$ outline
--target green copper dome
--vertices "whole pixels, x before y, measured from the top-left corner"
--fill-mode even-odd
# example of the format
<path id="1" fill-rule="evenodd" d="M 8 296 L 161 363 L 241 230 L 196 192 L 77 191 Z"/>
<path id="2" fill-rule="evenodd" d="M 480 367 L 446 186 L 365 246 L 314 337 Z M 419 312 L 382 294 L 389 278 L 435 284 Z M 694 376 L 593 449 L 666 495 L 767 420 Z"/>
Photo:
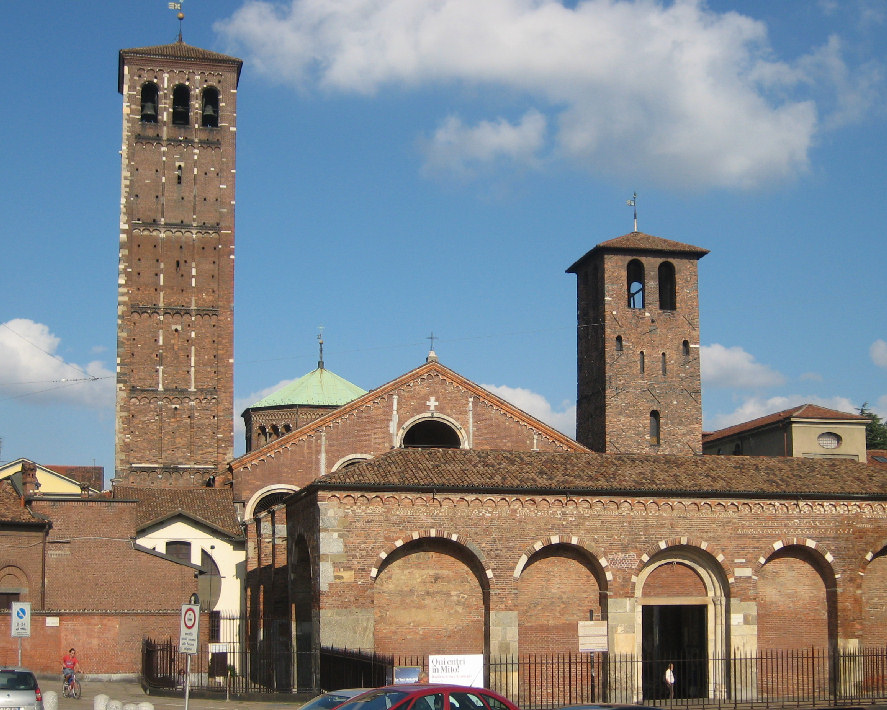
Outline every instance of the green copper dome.
<path id="1" fill-rule="evenodd" d="M 365 394 L 365 390 L 349 382 L 331 371 L 320 367 L 267 396 L 250 406 L 250 409 L 279 406 L 293 406 L 297 405 L 318 406 L 341 406 Z"/>

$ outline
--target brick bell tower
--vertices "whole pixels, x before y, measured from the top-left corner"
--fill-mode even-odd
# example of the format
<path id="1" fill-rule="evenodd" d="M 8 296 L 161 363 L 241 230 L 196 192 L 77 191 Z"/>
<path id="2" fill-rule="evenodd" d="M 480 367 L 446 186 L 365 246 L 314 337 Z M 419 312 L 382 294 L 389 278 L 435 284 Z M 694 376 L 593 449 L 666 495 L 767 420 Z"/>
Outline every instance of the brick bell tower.
<path id="1" fill-rule="evenodd" d="M 577 275 L 578 361 L 577 440 L 595 451 L 615 453 L 701 454 L 702 417 L 699 354 L 699 318 L 697 262 L 708 250 L 635 231 L 597 245 L 566 270 Z"/>
<path id="2" fill-rule="evenodd" d="M 186 45 L 180 37 L 174 44 L 120 50 L 118 88 L 123 96 L 121 207 L 119 252 L 115 483 L 174 486 L 201 486 L 233 456 L 233 326 L 236 97 L 242 62 L 236 58 Z"/>

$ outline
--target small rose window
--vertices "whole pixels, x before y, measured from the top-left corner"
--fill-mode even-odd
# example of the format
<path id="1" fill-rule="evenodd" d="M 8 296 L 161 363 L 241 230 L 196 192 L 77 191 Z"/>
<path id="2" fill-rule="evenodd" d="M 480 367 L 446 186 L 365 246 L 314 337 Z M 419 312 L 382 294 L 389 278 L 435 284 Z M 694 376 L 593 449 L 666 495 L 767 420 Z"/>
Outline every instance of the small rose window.
<path id="1" fill-rule="evenodd" d="M 835 449 L 841 446 L 842 440 L 841 436 L 833 432 L 824 432 L 817 437 L 817 441 L 822 448 L 829 449 Z"/>

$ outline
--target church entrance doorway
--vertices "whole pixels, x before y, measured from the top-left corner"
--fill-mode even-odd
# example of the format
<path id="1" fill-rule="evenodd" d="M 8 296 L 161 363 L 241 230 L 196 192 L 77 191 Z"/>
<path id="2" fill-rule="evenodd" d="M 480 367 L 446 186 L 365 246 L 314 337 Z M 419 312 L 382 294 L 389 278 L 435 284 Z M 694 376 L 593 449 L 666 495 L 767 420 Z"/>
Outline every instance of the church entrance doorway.
<path id="1" fill-rule="evenodd" d="M 673 663 L 675 681 L 674 698 L 705 698 L 708 694 L 708 606 L 703 604 L 653 604 L 642 606 L 642 628 L 643 694 L 644 700 L 669 698 L 669 691 L 664 679 L 669 663 Z"/>

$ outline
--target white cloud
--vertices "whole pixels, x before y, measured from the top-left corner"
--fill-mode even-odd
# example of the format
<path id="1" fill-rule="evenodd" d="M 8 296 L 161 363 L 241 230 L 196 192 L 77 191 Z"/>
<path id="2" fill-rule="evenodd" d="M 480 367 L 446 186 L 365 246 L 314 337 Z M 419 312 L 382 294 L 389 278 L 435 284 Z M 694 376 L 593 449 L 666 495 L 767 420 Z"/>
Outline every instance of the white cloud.
<path id="1" fill-rule="evenodd" d="M 880 367 L 887 368 L 887 342 L 881 339 L 877 339 L 871 346 L 869 352 L 873 363 Z"/>
<path id="2" fill-rule="evenodd" d="M 61 340 L 51 333 L 49 326 L 26 319 L 14 319 L 0 325 L 0 398 L 19 400 L 23 403 L 50 405 L 64 404 L 94 408 L 108 408 L 113 406 L 115 381 L 114 373 L 106 369 L 100 361 L 93 361 L 84 365 L 68 362 L 56 354 Z"/>
<path id="3" fill-rule="evenodd" d="M 534 109 L 526 113 L 516 125 L 502 119 L 491 121 L 482 121 L 473 127 L 467 126 L 456 116 L 450 116 L 441 124 L 430 139 L 421 143 L 426 160 L 423 170 L 427 173 L 446 172 L 461 176 L 469 175 L 485 164 L 505 161 L 533 166 L 537 161 L 537 154 L 544 144 L 547 125 L 545 116 Z"/>
<path id="4" fill-rule="evenodd" d="M 718 344 L 700 347 L 701 378 L 704 386 L 713 387 L 748 389 L 778 386 L 785 382 L 784 376 L 767 365 L 757 362 L 754 357 L 739 346 L 728 347 Z"/>
<path id="5" fill-rule="evenodd" d="M 234 402 L 234 430 L 236 455 L 242 453 L 245 447 L 245 426 L 244 421 L 241 415 L 246 409 L 267 396 L 285 387 L 296 380 L 296 378 L 282 380 L 277 383 L 242 397 L 235 397 Z"/>
<path id="6" fill-rule="evenodd" d="M 568 401 L 562 402 L 560 411 L 554 409 L 550 403 L 541 395 L 524 388 L 518 388 L 485 384 L 481 386 L 522 410 L 570 437 L 575 437 L 576 411 L 575 404 Z"/>
<path id="7" fill-rule="evenodd" d="M 858 406 L 854 405 L 852 401 L 845 397 L 822 397 L 811 395 L 787 395 L 767 398 L 755 397 L 746 398 L 733 412 L 716 414 L 710 417 L 706 417 L 706 430 L 716 430 L 804 404 L 815 404 L 842 412 L 853 413 L 858 411 Z"/>
<path id="8" fill-rule="evenodd" d="M 816 101 L 823 98 L 822 87 L 828 85 L 836 119 L 845 122 L 858 115 L 880 74 L 872 68 L 862 74 L 848 67 L 838 40 L 789 63 L 775 60 L 765 24 L 736 12 L 715 13 L 701 0 L 681 0 L 676 2 L 581 0 L 570 8 L 555 0 L 291 0 L 287 5 L 251 0 L 215 27 L 252 66 L 273 80 L 299 86 L 369 96 L 386 87 L 459 87 L 482 103 L 483 87 L 504 88 L 519 106 L 530 101 L 549 124 L 557 126 L 553 153 L 605 176 L 644 174 L 649 181 L 694 188 L 718 186 L 747 187 L 790 178 L 807 169 L 809 149 L 820 126 Z M 474 152 L 473 160 L 499 158 L 502 138 L 514 127 L 504 117 L 491 118 L 466 131 L 455 114 L 443 124 L 443 133 L 452 122 L 460 139 L 491 139 L 493 149 Z M 523 136 L 522 151 L 544 147 Z"/>

